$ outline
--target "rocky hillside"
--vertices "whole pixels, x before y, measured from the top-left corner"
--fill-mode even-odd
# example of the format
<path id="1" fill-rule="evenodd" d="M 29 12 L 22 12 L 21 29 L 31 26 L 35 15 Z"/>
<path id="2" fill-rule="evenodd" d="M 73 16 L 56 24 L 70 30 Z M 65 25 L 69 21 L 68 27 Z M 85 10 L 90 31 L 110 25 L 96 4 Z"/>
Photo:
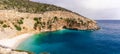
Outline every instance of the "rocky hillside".
<path id="1" fill-rule="evenodd" d="M 42 13 L 48 11 L 59 11 L 57 10 L 66 11 L 70 11 L 63 8 L 59 7 L 53 5 L 47 4 L 42 3 L 32 2 L 28 0 L 0 0 L 0 9 L 2 10 L 6 10 L 4 9 L 9 10 L 14 10 L 12 9 L 19 11 L 19 12 L 23 12 L 36 13 Z"/>
<path id="2" fill-rule="evenodd" d="M 0 34 L 3 34 L 3 36 L 0 36 L 0 39 L 2 39 L 2 37 L 8 38 L 19 35 L 20 34 L 32 32 L 33 33 L 48 31 L 54 31 L 64 29 L 69 29 L 84 30 L 95 30 L 99 28 L 96 23 L 95 21 L 85 18 L 83 18 L 83 17 L 70 12 L 64 11 L 52 11 L 44 12 L 43 14 L 27 13 L 22 13 L 17 11 L 11 10 L 0 10 Z"/>
<path id="3" fill-rule="evenodd" d="M 96 21 L 92 20 L 78 14 L 71 11 L 67 10 L 63 8 L 48 4 L 38 3 L 27 0 L 0 0 L 0 36 L 1 34 L 0 39 L 9 38 L 11 38 L 18 35 L 25 33 L 34 33 L 32 34 L 48 31 L 54 31 L 63 29 L 67 29 L 84 30 L 95 30 L 99 29 L 98 25 L 97 25 Z M 0 49 L 2 49 L 1 47 Z M 0 52 L 1 54 L 1 50 Z"/>

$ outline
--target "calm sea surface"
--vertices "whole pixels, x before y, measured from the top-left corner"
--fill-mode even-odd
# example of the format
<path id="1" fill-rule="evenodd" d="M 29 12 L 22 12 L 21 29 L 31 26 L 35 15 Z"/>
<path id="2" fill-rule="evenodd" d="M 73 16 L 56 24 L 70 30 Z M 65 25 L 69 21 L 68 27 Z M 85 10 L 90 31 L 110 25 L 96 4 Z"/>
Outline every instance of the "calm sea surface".
<path id="1" fill-rule="evenodd" d="M 18 48 L 17 49 L 29 51 L 33 52 L 37 54 L 43 53 L 44 52 L 48 52 L 50 54 L 120 54 L 120 21 L 110 20 L 100 20 L 102 21 L 98 21 L 98 25 L 99 24 L 101 28 L 100 30 L 91 32 L 92 31 L 83 31 L 67 30 L 61 30 L 53 32 L 49 32 L 37 34 L 29 38 L 20 44 Z"/>

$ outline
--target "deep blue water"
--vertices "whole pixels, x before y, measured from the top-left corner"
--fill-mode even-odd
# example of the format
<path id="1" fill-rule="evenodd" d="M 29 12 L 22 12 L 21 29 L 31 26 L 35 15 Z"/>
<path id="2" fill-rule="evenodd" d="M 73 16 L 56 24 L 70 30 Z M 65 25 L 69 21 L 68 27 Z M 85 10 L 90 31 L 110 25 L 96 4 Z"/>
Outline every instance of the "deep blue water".
<path id="1" fill-rule="evenodd" d="M 31 51 L 37 54 L 44 52 L 47 52 L 51 54 L 120 54 L 120 21 L 110 20 L 101 20 L 103 21 L 98 21 L 99 25 L 100 25 L 101 29 L 96 31 L 83 31 L 67 30 L 62 30 L 54 32 L 49 32 L 37 34 L 29 38 L 19 45 L 18 49 L 29 51 Z"/>

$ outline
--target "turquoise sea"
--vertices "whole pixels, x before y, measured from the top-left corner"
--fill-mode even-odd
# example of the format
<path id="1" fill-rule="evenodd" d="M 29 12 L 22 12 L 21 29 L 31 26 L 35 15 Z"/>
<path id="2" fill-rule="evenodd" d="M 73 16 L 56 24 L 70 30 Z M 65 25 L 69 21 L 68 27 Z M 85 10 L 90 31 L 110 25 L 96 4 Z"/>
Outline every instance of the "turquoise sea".
<path id="1" fill-rule="evenodd" d="M 97 21 L 101 28 L 100 30 L 94 31 L 82 31 L 70 30 L 66 30 L 66 29 L 53 32 L 48 32 L 37 34 L 27 39 L 19 45 L 17 49 L 22 50 L 30 51 L 35 53 L 37 54 L 41 54 L 45 52 L 47 52 L 49 54 L 120 54 L 120 21 L 118 20 L 101 20 Z"/>

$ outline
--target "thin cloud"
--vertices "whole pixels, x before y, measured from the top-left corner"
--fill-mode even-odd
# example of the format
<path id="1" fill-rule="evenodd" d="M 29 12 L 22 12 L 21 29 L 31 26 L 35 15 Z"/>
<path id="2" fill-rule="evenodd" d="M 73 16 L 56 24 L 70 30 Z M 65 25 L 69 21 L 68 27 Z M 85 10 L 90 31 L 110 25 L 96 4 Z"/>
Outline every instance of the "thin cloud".
<path id="1" fill-rule="evenodd" d="M 97 19 L 95 20 L 100 19 L 120 19 L 120 14 L 119 16 L 120 12 L 120 0 L 63 0 L 65 1 L 57 0 L 48 0 L 50 1 L 46 0 L 33 0 L 31 1 L 41 2 L 45 3 L 52 4 L 63 7 L 78 13 L 82 15 L 92 19 Z"/>

